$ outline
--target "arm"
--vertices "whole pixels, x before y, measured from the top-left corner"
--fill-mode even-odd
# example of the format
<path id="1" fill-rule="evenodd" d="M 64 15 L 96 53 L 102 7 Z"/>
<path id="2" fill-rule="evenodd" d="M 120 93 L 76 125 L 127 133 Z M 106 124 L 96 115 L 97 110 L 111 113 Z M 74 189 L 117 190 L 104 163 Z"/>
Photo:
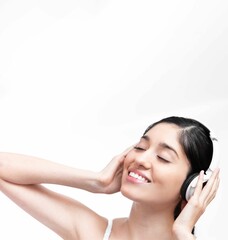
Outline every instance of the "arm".
<path id="1" fill-rule="evenodd" d="M 22 185 L 41 184 L 41 183 L 56 184 L 68 186 L 85 190 L 90 192 L 99 193 L 113 193 L 119 191 L 119 187 L 120 181 L 119 177 L 122 173 L 122 164 L 127 152 L 132 148 L 128 148 L 122 153 L 113 158 L 111 162 L 100 172 L 94 172 L 70 167 L 50 161 L 35 157 L 31 156 L 24 155 L 11 153 L 0 153 L 0 179 L 4 180 L 11 183 Z"/>
<path id="2" fill-rule="evenodd" d="M 46 160 L 39 158 L 19 154 L 7 153 L 0 153 L 0 178 L 11 183 L 23 185 L 38 184 L 45 183 L 58 184 L 82 189 L 93 192 L 100 191 L 96 187 L 97 174 L 91 171 L 87 171 L 73 168 L 69 167 Z"/>
<path id="3" fill-rule="evenodd" d="M 198 220 L 205 211 L 207 207 L 214 198 L 218 189 L 219 185 L 219 171 L 218 169 L 214 171 L 214 172 L 204 188 L 203 187 L 203 181 L 204 173 L 205 172 L 201 171 L 194 194 L 193 195 L 185 206 L 180 214 L 175 221 L 173 227 L 173 232 L 176 240 L 194 240 L 196 239 L 193 234 L 191 234 L 193 228 L 197 222 Z"/>
<path id="4" fill-rule="evenodd" d="M 98 173 L 72 168 L 42 159 L 23 155 L 8 153 L 0 153 L 0 187 L 1 191 L 22 208 L 39 221 L 41 222 L 65 239 L 80 239 L 81 234 L 88 233 L 88 226 L 93 226 L 94 229 L 98 229 L 105 228 L 105 219 L 99 216 L 91 210 L 79 202 L 67 197 L 49 190 L 40 185 L 42 183 L 48 183 L 64 185 L 78 188 L 92 192 L 102 193 L 112 193 L 119 190 L 120 182 L 120 177 L 122 173 L 122 165 L 125 154 L 121 154 L 113 159 L 104 170 Z"/>

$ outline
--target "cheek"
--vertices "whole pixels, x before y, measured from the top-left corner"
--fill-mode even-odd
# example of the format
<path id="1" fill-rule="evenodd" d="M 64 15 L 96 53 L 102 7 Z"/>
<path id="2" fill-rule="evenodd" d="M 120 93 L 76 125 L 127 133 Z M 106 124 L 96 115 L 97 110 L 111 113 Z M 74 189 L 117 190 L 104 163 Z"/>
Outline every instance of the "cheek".
<path id="1" fill-rule="evenodd" d="M 163 169 L 162 170 L 161 172 L 155 171 L 154 172 L 154 178 L 156 184 L 156 181 L 161 190 L 162 191 L 166 194 L 174 197 L 179 197 L 181 187 L 186 178 L 188 170 L 186 169 L 179 169 L 174 168 L 174 169 L 170 170 L 172 169 L 167 170 Z"/>
<path id="2" fill-rule="evenodd" d="M 185 177 L 183 174 L 175 174 L 172 179 L 171 178 L 167 185 L 168 188 L 171 189 L 172 189 L 173 193 L 177 195 L 181 194 L 180 193 L 180 190 L 183 183 L 186 178 Z"/>

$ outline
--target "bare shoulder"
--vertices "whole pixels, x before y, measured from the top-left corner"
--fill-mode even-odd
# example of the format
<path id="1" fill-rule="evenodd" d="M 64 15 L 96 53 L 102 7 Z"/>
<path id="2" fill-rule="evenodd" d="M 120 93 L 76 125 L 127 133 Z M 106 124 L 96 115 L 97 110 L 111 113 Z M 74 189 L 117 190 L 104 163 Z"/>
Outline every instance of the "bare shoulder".
<path id="1" fill-rule="evenodd" d="M 126 234 L 127 224 L 128 218 L 115 218 L 114 220 L 113 218 L 112 234 L 111 232 L 112 239 L 128 239 Z"/>
<path id="2" fill-rule="evenodd" d="M 127 222 L 128 218 L 124 217 L 120 218 L 117 218 L 113 219 L 113 228 L 114 226 L 118 228 L 119 227 L 123 226 L 123 224 L 125 224 Z"/>
<path id="3" fill-rule="evenodd" d="M 106 228 L 107 228 L 108 222 L 107 218 L 101 216 L 91 210 L 88 210 L 88 216 L 83 216 L 84 220 L 82 221 L 81 222 L 78 227 L 78 236 L 80 240 L 91 240 L 91 239 L 95 240 L 99 240 L 103 239 Z"/>
<path id="4" fill-rule="evenodd" d="M 80 232 L 81 232 L 79 240 L 90 240 L 92 239 L 95 240 L 99 240 L 103 239 L 106 229 L 108 225 L 108 221 L 107 218 L 102 217 L 98 215 L 96 217 L 96 212 L 95 215 L 93 214 L 90 216 L 89 221 L 87 225 L 83 225 Z M 116 218 L 112 220 L 112 228 L 111 233 L 113 239 L 114 236 L 114 239 L 121 239 L 119 238 L 122 234 L 123 236 L 122 231 L 124 231 L 126 225 L 127 219 L 128 218 Z"/>

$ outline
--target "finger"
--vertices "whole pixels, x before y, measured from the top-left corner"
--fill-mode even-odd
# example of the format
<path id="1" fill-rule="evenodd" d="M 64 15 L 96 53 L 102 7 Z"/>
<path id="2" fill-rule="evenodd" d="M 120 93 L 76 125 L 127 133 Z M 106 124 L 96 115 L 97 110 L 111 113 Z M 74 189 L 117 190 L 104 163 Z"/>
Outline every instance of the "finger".
<path id="1" fill-rule="evenodd" d="M 193 195 L 199 197 L 202 191 L 203 185 L 204 173 L 203 169 L 201 172 L 200 170 L 200 173 L 198 177 L 198 179 L 195 190 Z"/>
<path id="2" fill-rule="evenodd" d="M 214 186 L 219 180 L 219 170 L 215 170 L 212 174 L 207 183 L 205 187 L 205 190 L 208 190 L 206 189 L 211 190 Z"/>
<path id="3" fill-rule="evenodd" d="M 216 173 L 216 178 L 211 180 L 213 180 L 212 184 L 211 182 L 211 187 L 207 189 L 206 187 L 205 192 L 206 190 L 208 191 L 208 195 L 204 195 L 204 191 L 203 190 L 202 197 L 205 197 L 207 202 L 211 202 L 214 198 L 216 195 L 217 191 L 219 187 L 220 180 L 219 178 L 219 174 Z M 208 184 L 210 184 L 209 181 Z"/>
<path id="4" fill-rule="evenodd" d="M 128 151 L 131 151 L 134 147 L 134 145 L 131 146 L 124 150 L 125 151 L 121 154 L 125 156 L 130 152 Z"/>
<path id="5" fill-rule="evenodd" d="M 131 146 L 124 150 L 121 154 L 117 155 L 117 157 L 116 158 L 121 162 L 124 160 L 127 155 L 134 147 L 134 145 Z"/>
<path id="6" fill-rule="evenodd" d="M 209 204 L 215 197 L 217 193 L 219 186 L 220 181 L 221 180 L 217 179 L 214 184 L 211 190 L 209 195 L 208 196 L 206 200 L 207 204 Z"/>
<path id="7" fill-rule="evenodd" d="M 210 197 L 217 188 L 219 183 L 219 169 L 216 169 L 212 174 L 210 178 L 204 188 L 202 192 L 202 193 L 201 197 L 206 200 Z"/>
<path id="8" fill-rule="evenodd" d="M 122 166 L 124 160 L 126 156 L 129 152 L 130 151 L 132 150 L 134 146 L 131 146 L 124 150 L 121 154 L 120 154 L 114 157 L 108 164 L 105 168 L 105 169 L 109 169 L 113 171 L 113 170 L 116 171 L 117 171 L 120 166 Z"/>

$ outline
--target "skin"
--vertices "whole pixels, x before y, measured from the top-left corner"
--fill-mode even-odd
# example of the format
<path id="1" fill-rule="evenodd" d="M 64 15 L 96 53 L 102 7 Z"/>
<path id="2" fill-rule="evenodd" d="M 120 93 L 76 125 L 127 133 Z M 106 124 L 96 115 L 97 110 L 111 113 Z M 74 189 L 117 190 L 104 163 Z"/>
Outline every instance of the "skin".
<path id="1" fill-rule="evenodd" d="M 128 148 L 124 152 L 117 156 L 100 172 L 92 172 L 69 167 L 39 158 L 11 153 L 0 153 L 0 190 L 31 215 L 51 229 L 65 240 L 77 240 L 102 239 L 107 225 L 107 219 L 99 215 L 81 203 L 75 200 L 54 192 L 44 187 L 41 183 L 50 183 L 74 187 L 96 193 L 112 194 L 119 191 L 133 202 L 129 217 L 116 219 L 114 221 L 110 240 L 116 240 L 129 239 L 134 240 L 142 238 L 146 240 L 156 239 L 163 240 L 191 240 L 196 238 L 190 233 L 193 227 L 215 195 L 219 185 L 219 170 L 214 171 L 206 186 L 202 190 L 203 178 L 203 171 L 200 175 L 195 193 L 186 205 L 177 219 L 173 220 L 173 212 L 176 205 L 181 199 L 180 194 L 180 188 L 188 173 L 190 165 L 178 141 L 179 128 L 175 125 L 162 123 L 149 130 L 136 146 Z M 137 173 L 145 176 L 148 181 L 139 180 L 129 176 L 129 172 Z"/>
<path id="2" fill-rule="evenodd" d="M 130 216 L 129 221 L 133 223 L 137 230 L 136 224 L 140 226 L 143 225 L 144 231 L 139 231 L 140 235 L 135 239 L 139 239 L 140 236 L 146 239 L 150 239 L 150 236 L 157 236 L 157 239 L 170 239 L 173 223 L 173 214 L 175 207 L 181 199 L 179 194 L 181 186 L 185 179 L 190 169 L 190 165 L 178 141 L 178 134 L 180 130 L 177 126 L 169 124 L 159 124 L 153 128 L 144 135 L 134 149 L 131 150 L 126 157 L 124 164 L 124 169 L 121 190 L 122 194 L 134 201 Z M 138 173 L 145 176 L 150 182 L 135 181 L 135 179 L 128 176 L 129 171 Z M 155 227 L 151 227 L 153 222 Z M 138 231 L 133 234 L 136 235 Z"/>

